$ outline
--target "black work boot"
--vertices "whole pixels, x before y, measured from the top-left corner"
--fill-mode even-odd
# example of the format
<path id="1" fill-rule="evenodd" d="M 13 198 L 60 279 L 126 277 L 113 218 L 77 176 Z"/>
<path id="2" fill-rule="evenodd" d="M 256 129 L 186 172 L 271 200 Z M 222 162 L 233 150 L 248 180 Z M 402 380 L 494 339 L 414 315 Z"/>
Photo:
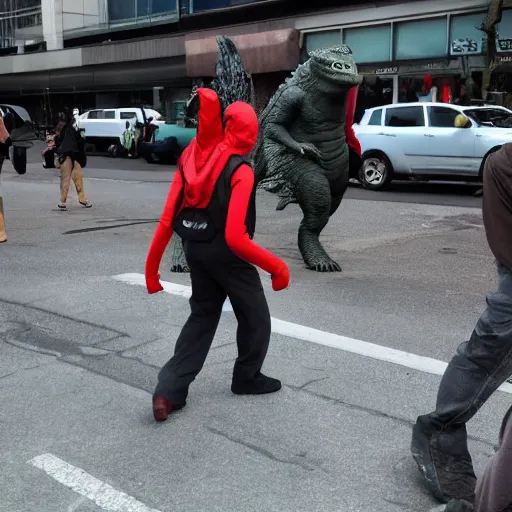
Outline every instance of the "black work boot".
<path id="1" fill-rule="evenodd" d="M 411 451 L 428 488 L 440 502 L 447 503 L 453 499 L 464 500 L 470 503 L 474 503 L 474 495 L 476 484 L 476 477 L 473 469 L 472 460 L 467 447 L 467 437 L 465 424 L 441 428 L 434 425 L 430 416 L 420 416 L 413 428 Z"/>
<path id="2" fill-rule="evenodd" d="M 234 394 L 239 395 L 256 395 L 273 393 L 279 391 L 282 387 L 280 381 L 266 376 L 260 373 L 258 373 L 256 377 L 249 380 L 234 376 L 233 379 L 231 389 Z"/>

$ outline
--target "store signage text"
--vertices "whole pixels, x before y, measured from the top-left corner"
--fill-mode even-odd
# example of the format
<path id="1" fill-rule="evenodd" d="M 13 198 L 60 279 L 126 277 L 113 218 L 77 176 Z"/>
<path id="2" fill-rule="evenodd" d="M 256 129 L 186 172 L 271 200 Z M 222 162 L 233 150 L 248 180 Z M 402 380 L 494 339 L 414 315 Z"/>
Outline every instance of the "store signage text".
<path id="1" fill-rule="evenodd" d="M 499 51 L 512 51 L 512 39 L 502 39 L 498 40 L 498 45 Z"/>
<path id="2" fill-rule="evenodd" d="M 397 67 L 391 67 L 387 68 L 376 69 L 374 73 L 378 75 L 393 74 L 397 74 L 399 68 Z"/>
<path id="3" fill-rule="evenodd" d="M 451 53 L 456 55 L 463 54 L 472 54 L 481 53 L 481 40 L 480 42 L 476 40 L 468 38 L 460 38 L 452 40 L 451 49 Z"/>

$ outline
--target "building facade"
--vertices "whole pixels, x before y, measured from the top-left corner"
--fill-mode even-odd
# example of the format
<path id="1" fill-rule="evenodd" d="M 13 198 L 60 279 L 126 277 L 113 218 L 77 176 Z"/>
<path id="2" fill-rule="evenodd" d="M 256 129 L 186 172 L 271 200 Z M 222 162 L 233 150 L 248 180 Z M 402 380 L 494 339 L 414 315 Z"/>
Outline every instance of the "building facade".
<path id="1" fill-rule="evenodd" d="M 461 84 L 469 79 L 481 86 L 485 82 L 486 60 L 486 40 L 479 28 L 486 14 L 489 0 L 416 0 L 373 3 L 350 0 L 317 0 L 309 7 L 293 0 L 0 0 L 0 98 L 25 104 L 32 113 L 39 108 L 38 115 L 48 115 L 48 103 L 64 103 L 81 109 L 124 106 L 131 102 L 149 104 L 166 113 L 170 122 L 179 118 L 179 106 L 187 99 L 192 83 L 207 79 L 215 73 L 216 49 L 215 35 L 228 35 L 236 41 L 247 69 L 253 76 L 258 108 L 262 107 L 278 85 L 311 50 L 343 42 L 351 47 L 365 81 L 359 108 L 363 109 L 375 104 L 426 98 L 434 90 L 439 101 L 452 101 L 460 92 Z M 512 0 L 506 0 L 502 21 L 498 28 L 499 55 L 505 69 L 512 58 Z"/>

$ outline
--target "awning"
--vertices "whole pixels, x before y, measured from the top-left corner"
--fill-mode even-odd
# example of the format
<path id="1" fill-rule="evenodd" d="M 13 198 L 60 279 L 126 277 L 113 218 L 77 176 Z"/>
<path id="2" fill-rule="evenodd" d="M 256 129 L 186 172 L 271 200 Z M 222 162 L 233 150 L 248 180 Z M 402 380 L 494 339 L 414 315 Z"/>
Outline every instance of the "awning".
<path id="1" fill-rule="evenodd" d="M 230 36 L 238 48 L 246 71 L 252 74 L 268 73 L 279 71 L 290 71 L 295 69 L 299 63 L 300 56 L 299 37 L 298 31 L 294 29 L 284 29 L 250 34 Z M 185 38 L 186 67 L 188 77 L 202 77 L 215 76 L 215 71 L 218 52 L 216 37 L 200 38 L 191 34 Z"/>

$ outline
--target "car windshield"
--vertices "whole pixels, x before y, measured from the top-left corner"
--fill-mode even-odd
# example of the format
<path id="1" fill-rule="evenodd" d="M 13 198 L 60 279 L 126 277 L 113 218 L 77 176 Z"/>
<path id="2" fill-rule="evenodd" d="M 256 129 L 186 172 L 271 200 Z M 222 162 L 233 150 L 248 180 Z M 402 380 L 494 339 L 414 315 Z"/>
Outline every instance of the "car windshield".
<path id="1" fill-rule="evenodd" d="M 512 112 L 504 109 L 492 108 L 482 108 L 478 109 L 468 109 L 464 111 L 465 114 L 472 118 L 480 124 L 486 126 L 504 128 L 512 128 Z"/>

